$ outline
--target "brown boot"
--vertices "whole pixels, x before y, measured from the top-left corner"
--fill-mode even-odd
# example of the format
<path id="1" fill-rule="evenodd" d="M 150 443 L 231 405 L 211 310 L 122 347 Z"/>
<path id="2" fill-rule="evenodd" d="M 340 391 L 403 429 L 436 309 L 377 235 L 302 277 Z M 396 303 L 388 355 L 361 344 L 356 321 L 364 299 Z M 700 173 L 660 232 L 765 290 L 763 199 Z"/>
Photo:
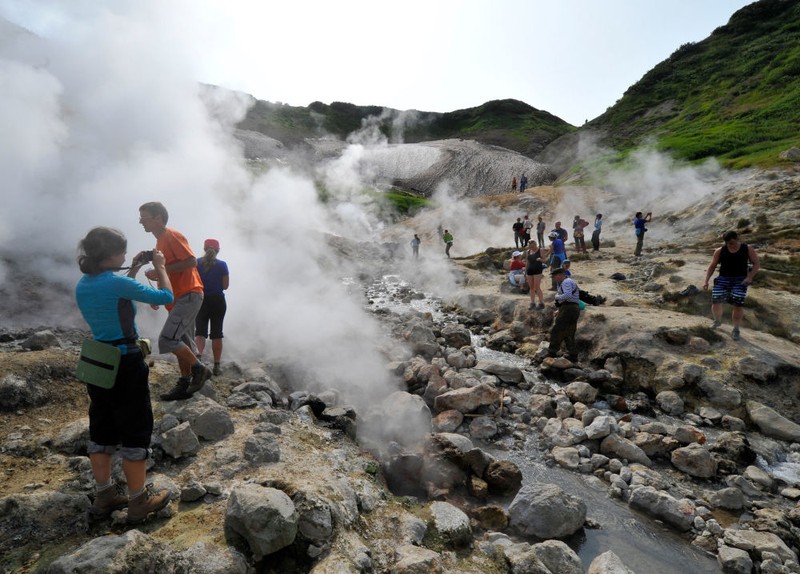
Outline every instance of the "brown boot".
<path id="1" fill-rule="evenodd" d="M 152 484 L 147 484 L 143 492 L 137 496 L 130 498 L 128 505 L 128 510 L 127 523 L 132 524 L 140 523 L 145 520 L 149 514 L 162 509 L 170 502 L 170 494 L 166 489 L 156 492 L 153 489 Z"/>
<path id="2" fill-rule="evenodd" d="M 119 484 L 112 484 L 112 485 L 97 492 L 94 502 L 89 511 L 92 518 L 100 518 L 108 516 L 115 510 L 125 508 L 129 502 L 125 488 Z"/>

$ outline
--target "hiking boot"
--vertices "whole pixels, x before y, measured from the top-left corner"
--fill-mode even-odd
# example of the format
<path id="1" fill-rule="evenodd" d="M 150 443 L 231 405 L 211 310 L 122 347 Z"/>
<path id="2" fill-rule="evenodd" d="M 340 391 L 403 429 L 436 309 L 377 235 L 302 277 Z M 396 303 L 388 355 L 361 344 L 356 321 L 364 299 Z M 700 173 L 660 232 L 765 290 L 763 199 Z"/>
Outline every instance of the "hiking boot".
<path id="1" fill-rule="evenodd" d="M 192 376 L 191 381 L 188 387 L 187 392 L 191 395 L 200 390 L 207 380 L 209 380 L 212 376 L 214 372 L 202 363 L 198 363 L 192 366 L 191 371 Z"/>
<path id="2" fill-rule="evenodd" d="M 720 327 L 722 323 L 721 320 L 719 320 L 715 319 L 712 324 L 711 328 L 714 329 L 716 329 Z"/>
<path id="3" fill-rule="evenodd" d="M 169 392 L 160 394 L 161 400 L 167 401 L 182 400 L 190 398 L 191 394 L 187 391 L 191 381 L 183 378 L 179 378 L 174 387 Z"/>
<path id="4" fill-rule="evenodd" d="M 121 485 L 116 483 L 97 492 L 93 504 L 89 510 L 91 517 L 96 518 L 105 517 L 109 515 L 115 510 L 119 510 L 128 506 L 129 500 L 125 488 Z"/>
<path id="5" fill-rule="evenodd" d="M 542 303 L 539 303 L 536 307 L 537 310 L 543 310 L 545 307 L 546 306 Z"/>
<path id="6" fill-rule="evenodd" d="M 213 375 L 216 376 L 220 375 L 222 371 L 219 363 L 215 363 L 213 369 Z"/>
<path id="7" fill-rule="evenodd" d="M 529 303 L 528 310 L 533 310 L 537 308 L 536 304 L 534 302 L 530 302 L 532 303 Z"/>
<path id="8" fill-rule="evenodd" d="M 733 340 L 738 341 L 740 338 L 740 331 L 738 327 L 734 327 L 731 333 L 731 336 Z"/>
<path id="9" fill-rule="evenodd" d="M 170 501 L 170 496 L 169 491 L 165 489 L 155 492 L 152 484 L 147 484 L 143 492 L 135 497 L 131 498 L 128 504 L 128 511 L 127 522 L 130 524 L 140 523 L 146 519 L 150 513 L 157 512 L 166 506 Z"/>

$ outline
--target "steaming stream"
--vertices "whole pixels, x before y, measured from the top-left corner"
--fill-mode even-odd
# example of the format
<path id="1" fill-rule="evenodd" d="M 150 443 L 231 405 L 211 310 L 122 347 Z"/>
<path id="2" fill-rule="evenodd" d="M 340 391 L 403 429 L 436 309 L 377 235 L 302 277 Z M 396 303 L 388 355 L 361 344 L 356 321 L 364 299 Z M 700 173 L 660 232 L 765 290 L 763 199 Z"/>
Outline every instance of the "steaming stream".
<path id="1" fill-rule="evenodd" d="M 608 550 L 614 551 L 630 569 L 638 573 L 681 574 L 711 574 L 721 572 L 716 559 L 692 546 L 675 531 L 646 516 L 631 509 L 626 503 L 608 497 L 606 483 L 546 463 L 534 437 L 530 437 L 521 449 L 513 445 L 514 440 L 508 437 L 491 444 L 473 438 L 474 444 L 499 458 L 510 460 L 517 464 L 523 473 L 523 485 L 535 482 L 555 483 L 566 491 L 583 499 L 587 506 L 587 519 L 599 525 L 599 528 L 586 528 L 565 542 L 573 548 L 587 567 L 596 556 Z M 414 298 L 415 289 L 396 275 L 387 275 L 367 289 L 367 296 L 372 301 L 371 310 L 384 309 L 401 314 L 411 310 L 430 314 L 437 324 L 449 319 L 436 298 Z M 472 339 L 478 359 L 528 368 L 529 362 L 514 355 L 485 348 L 481 337 L 473 335 Z M 527 403 L 526 391 L 513 390 L 521 405 Z M 510 504 L 510 499 L 503 504 Z"/>

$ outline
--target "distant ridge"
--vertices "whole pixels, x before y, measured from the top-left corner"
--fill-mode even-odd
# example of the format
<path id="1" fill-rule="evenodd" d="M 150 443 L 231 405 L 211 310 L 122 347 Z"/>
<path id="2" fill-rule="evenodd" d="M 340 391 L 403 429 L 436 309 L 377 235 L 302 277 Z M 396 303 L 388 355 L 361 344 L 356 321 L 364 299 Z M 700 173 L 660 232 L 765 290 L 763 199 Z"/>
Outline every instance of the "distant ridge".
<path id="1" fill-rule="evenodd" d="M 575 127 L 547 112 L 536 109 L 521 101 L 508 99 L 491 101 L 480 106 L 446 113 L 395 110 L 378 106 L 362 106 L 341 102 L 326 103 L 314 102 L 305 108 L 258 100 L 237 127 L 262 133 L 289 146 L 301 145 L 307 138 L 333 136 L 342 139 L 362 128 L 365 119 L 373 118 L 380 132 L 390 141 L 401 141 L 412 143 L 453 138 L 473 139 L 479 142 L 503 147 L 533 157 L 561 135 L 574 131 Z"/>

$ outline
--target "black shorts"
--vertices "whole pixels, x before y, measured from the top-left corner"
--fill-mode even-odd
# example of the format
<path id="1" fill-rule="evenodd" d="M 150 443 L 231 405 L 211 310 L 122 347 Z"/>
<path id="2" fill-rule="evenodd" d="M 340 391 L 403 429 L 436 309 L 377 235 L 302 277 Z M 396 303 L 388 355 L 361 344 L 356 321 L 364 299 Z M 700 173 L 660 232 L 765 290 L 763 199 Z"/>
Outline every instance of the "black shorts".
<path id="1" fill-rule="evenodd" d="M 149 370 L 140 351 L 122 355 L 115 385 L 110 389 L 105 389 L 92 385 L 87 385 L 90 401 L 89 412 L 91 441 L 99 445 L 108 446 L 119 445 L 132 448 L 149 448 L 153 429 L 153 417 L 148 380 Z"/>
<path id="2" fill-rule="evenodd" d="M 223 339 L 223 323 L 227 308 L 224 294 L 209 294 L 204 297 L 202 305 L 196 316 L 195 331 L 195 335 L 204 338 L 208 338 L 209 334 L 209 322 L 210 324 L 210 339 Z"/>

